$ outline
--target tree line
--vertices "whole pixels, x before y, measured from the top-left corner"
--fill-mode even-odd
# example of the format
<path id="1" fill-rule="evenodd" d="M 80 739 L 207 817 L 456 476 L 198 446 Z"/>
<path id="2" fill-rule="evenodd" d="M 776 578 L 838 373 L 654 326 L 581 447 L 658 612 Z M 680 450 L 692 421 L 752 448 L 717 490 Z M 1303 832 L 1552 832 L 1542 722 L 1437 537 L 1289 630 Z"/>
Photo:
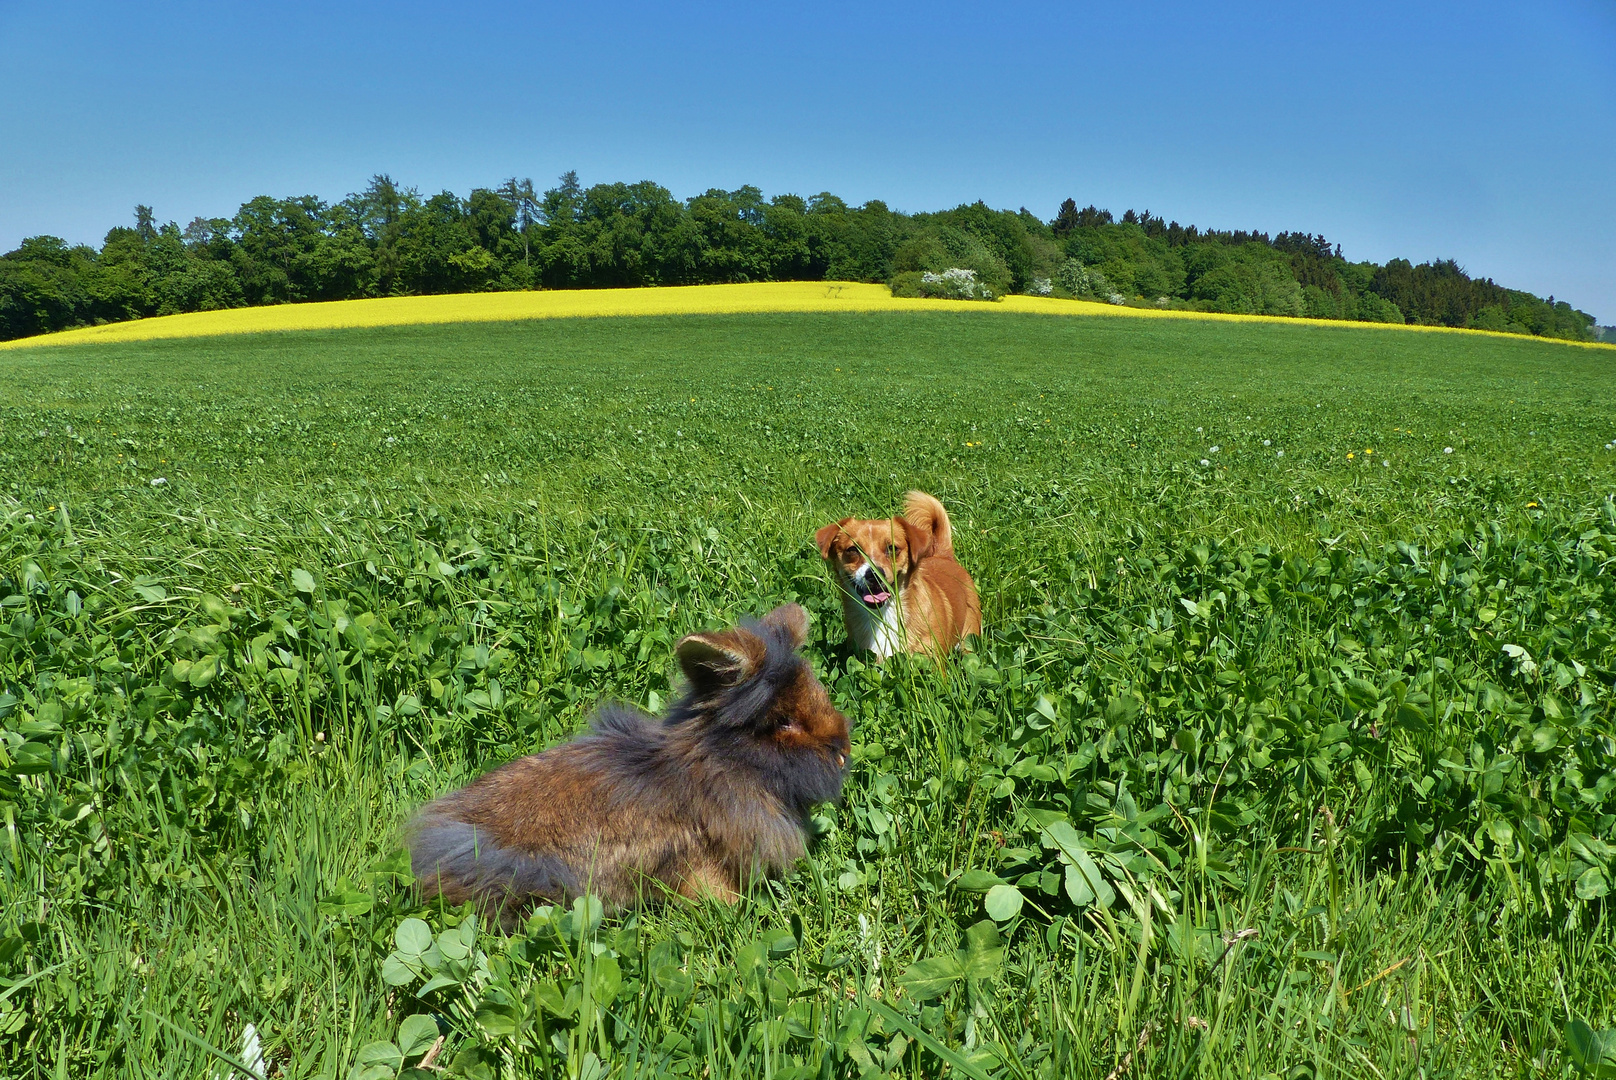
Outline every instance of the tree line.
<path id="1" fill-rule="evenodd" d="M 99 249 L 41 234 L 0 257 L 0 340 L 147 316 L 267 304 L 474 291 L 621 287 L 782 280 L 848 280 L 888 283 L 899 295 L 944 295 L 970 280 L 972 297 L 1027 293 L 1196 310 L 1468 327 L 1580 340 L 1595 338 L 1594 319 L 1568 305 L 1470 276 L 1452 260 L 1351 262 L 1321 235 L 1205 230 L 1130 209 L 1121 216 L 1067 199 L 1048 222 L 1026 210 L 993 210 L 980 202 L 938 212 L 902 214 L 876 199 L 854 207 L 831 193 L 766 197 L 755 187 L 713 189 L 682 201 L 654 182 L 583 185 L 571 171 L 545 192 L 517 178 L 461 197 L 447 190 L 427 197 L 380 174 L 361 191 L 333 204 L 312 196 L 253 198 L 232 217 L 159 224 L 149 206 L 136 207 L 134 225 L 111 228 Z"/>

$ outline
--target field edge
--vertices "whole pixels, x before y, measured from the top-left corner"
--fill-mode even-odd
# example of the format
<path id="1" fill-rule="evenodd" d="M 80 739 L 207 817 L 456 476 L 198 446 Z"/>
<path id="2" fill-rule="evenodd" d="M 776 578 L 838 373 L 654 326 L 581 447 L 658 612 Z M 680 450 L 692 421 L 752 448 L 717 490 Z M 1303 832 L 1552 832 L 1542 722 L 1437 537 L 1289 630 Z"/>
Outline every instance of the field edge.
<path id="1" fill-rule="evenodd" d="M 285 304 L 152 317 L 0 342 L 0 350 L 308 331 L 583 318 L 745 314 L 905 312 L 989 312 L 1044 315 L 1187 320 L 1474 335 L 1616 351 L 1616 344 L 1528 336 L 1487 330 L 1260 315 L 1134 308 L 1089 301 L 1014 295 L 995 302 L 897 298 L 883 285 L 852 282 L 778 282 L 640 288 L 473 293 Z"/>

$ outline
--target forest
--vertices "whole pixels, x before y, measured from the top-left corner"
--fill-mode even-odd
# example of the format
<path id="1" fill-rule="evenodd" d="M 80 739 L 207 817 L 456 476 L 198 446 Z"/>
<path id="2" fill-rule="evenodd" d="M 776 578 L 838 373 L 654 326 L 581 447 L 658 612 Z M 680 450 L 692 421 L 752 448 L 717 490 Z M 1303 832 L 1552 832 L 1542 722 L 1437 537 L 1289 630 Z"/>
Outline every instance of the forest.
<path id="1" fill-rule="evenodd" d="M 1008 293 L 1029 293 L 1178 309 L 1475 328 L 1575 340 L 1595 340 L 1603 334 L 1593 317 L 1568 305 L 1471 276 L 1453 260 L 1351 262 L 1321 234 L 1204 229 L 1130 209 L 1121 216 L 1067 199 L 1048 222 L 1027 210 L 994 210 L 980 202 L 938 212 L 902 213 L 875 199 L 856 207 L 829 193 L 765 197 L 758 188 L 714 189 L 681 201 L 655 182 L 583 184 L 569 171 L 548 191 L 514 178 L 463 198 L 447 190 L 427 197 L 383 174 L 336 204 L 311 196 L 253 198 L 232 216 L 159 224 L 150 206 L 137 206 L 133 225 L 112 227 L 99 249 L 41 234 L 0 257 L 0 340 L 128 319 L 241 306 L 496 290 L 598 288 L 785 280 L 849 280 L 888 283 L 897 295 L 948 295 L 988 299 Z"/>

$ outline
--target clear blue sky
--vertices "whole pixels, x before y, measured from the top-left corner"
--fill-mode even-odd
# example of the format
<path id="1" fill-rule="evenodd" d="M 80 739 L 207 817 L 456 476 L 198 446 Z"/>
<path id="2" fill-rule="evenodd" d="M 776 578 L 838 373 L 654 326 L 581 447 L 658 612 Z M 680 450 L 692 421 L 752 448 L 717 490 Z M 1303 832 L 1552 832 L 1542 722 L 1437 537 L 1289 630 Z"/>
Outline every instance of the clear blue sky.
<path id="1" fill-rule="evenodd" d="M 381 170 L 430 194 L 530 175 L 543 187 L 568 168 L 586 182 L 655 179 L 680 196 L 753 183 L 768 193 L 832 191 L 855 203 L 878 197 L 899 210 L 937 209 L 976 199 L 1050 218 L 1063 197 L 1214 227 L 1322 232 L 1355 259 L 1454 257 L 1472 273 L 1565 300 L 1616 324 L 1616 4 L 1609 0 L 1480 2 L 987 4 L 667 5 L 612 3 L 154 3 L 0 0 L 0 251 L 37 232 L 93 243 L 147 202 L 162 220 L 228 215 L 253 194 L 344 196 Z"/>

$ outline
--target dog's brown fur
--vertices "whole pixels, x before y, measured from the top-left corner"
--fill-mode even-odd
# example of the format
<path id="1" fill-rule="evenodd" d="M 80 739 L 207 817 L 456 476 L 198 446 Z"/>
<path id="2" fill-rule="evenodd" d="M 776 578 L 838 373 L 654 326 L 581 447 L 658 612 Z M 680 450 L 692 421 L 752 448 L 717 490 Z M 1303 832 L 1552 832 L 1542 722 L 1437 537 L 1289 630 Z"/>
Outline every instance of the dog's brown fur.
<path id="1" fill-rule="evenodd" d="M 807 638 L 807 616 L 801 607 L 789 603 L 756 622 L 723 632 L 690 635 L 675 650 L 690 685 L 662 722 L 624 706 L 606 706 L 596 714 L 591 732 L 567 744 L 510 763 L 423 808 L 411 829 L 412 866 L 423 895 L 457 904 L 473 899 L 510 927 L 535 900 L 564 901 L 588 891 L 619 908 L 667 894 L 735 900 L 755 875 L 781 871 L 805 854 L 807 809 L 838 797 L 850 750 L 848 724 L 798 651 Z"/>
<path id="2" fill-rule="evenodd" d="M 817 530 L 815 539 L 821 553 L 830 565 L 840 591 L 847 630 L 858 646 L 875 652 L 880 659 L 897 650 L 940 655 L 958 646 L 965 636 L 981 634 L 980 604 L 972 578 L 954 556 L 951 525 L 943 505 L 930 494 L 913 490 L 907 494 L 904 516 L 872 520 L 843 519 Z M 870 605 L 861 597 L 895 592 L 898 603 Z M 888 588 L 872 593 L 867 567 L 873 567 Z"/>

